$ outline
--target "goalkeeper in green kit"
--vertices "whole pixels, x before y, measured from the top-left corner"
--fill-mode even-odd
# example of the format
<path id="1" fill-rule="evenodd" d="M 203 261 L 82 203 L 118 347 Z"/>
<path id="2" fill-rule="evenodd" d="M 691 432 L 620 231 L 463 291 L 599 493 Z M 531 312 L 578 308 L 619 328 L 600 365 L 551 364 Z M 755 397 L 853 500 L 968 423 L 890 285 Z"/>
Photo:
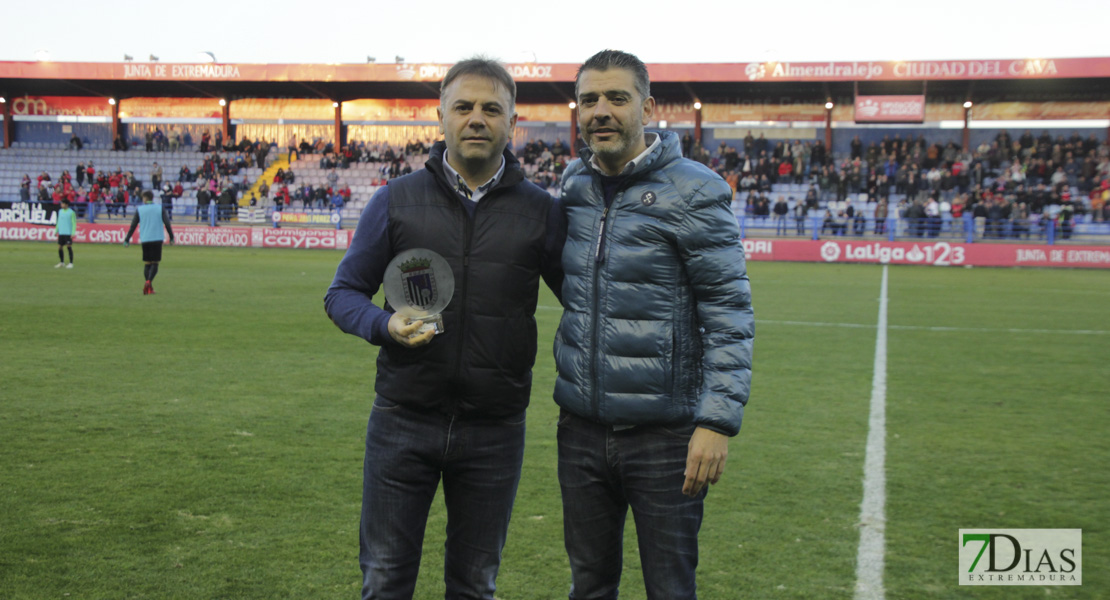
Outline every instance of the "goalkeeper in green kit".
<path id="1" fill-rule="evenodd" d="M 73 269 L 73 255 L 72 240 L 76 233 L 76 213 L 70 206 L 70 202 L 66 199 L 61 199 L 61 209 L 57 212 L 56 228 L 57 234 L 59 263 L 55 265 L 55 269 L 64 267 L 68 269 Z M 65 264 L 65 255 L 62 249 L 68 249 L 69 265 Z"/>

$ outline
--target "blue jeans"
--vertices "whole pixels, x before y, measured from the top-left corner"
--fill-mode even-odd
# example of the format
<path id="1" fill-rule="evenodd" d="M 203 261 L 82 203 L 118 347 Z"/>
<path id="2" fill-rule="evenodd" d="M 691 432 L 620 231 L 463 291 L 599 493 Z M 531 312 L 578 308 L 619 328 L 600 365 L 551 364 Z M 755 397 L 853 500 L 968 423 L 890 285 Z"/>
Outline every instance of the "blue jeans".
<path id="1" fill-rule="evenodd" d="M 688 442 L 694 430 L 694 424 L 679 427 L 645 426 L 619 430 L 584 419 L 563 410 L 558 427 L 558 473 L 563 503 L 565 544 L 572 572 L 571 600 L 614 600 L 618 597 L 623 555 L 623 533 L 628 507 L 632 509 L 638 540 L 644 581 L 648 600 L 696 600 L 695 572 L 698 561 L 698 534 L 702 520 L 705 489 L 694 499 L 682 494 Z"/>
<path id="2" fill-rule="evenodd" d="M 363 574 L 363 600 L 411 599 L 414 593 L 429 509 L 442 477 L 447 516 L 444 575 L 447 600 L 492 600 L 503 547 L 520 476 L 525 436 L 525 412 L 503 419 L 460 418 L 442 414 L 417 411 L 378 396 L 368 422 L 360 535 L 360 564 Z"/>

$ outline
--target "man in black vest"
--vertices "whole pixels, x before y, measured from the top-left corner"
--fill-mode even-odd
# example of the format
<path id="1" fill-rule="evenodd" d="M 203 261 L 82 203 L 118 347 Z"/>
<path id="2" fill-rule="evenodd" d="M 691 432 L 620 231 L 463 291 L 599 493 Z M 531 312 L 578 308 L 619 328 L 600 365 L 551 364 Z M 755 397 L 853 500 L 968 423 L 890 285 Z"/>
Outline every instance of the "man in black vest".
<path id="1" fill-rule="evenodd" d="M 540 276 L 558 295 L 562 279 L 560 260 L 566 225 L 555 199 L 525 179 L 519 163 L 506 147 L 515 127 L 515 83 L 502 65 L 479 57 L 458 63 L 449 70 L 441 85 L 439 119 L 445 141 L 436 143 L 423 170 L 394 179 L 376 193 L 363 212 L 353 240 L 325 297 L 325 311 L 339 328 L 381 347 L 377 358 L 376 395 L 367 430 L 360 549 L 364 599 L 413 597 L 429 508 L 441 479 L 448 515 L 445 566 L 446 597 L 491 599 L 520 474 L 532 370 L 537 348 L 535 314 Z M 456 286 L 449 305 L 442 311 L 443 331 L 418 333 L 422 322 L 408 320 L 386 303 L 382 308 L 372 303 L 391 258 L 408 249 L 431 249 L 443 257 L 451 267 Z"/>

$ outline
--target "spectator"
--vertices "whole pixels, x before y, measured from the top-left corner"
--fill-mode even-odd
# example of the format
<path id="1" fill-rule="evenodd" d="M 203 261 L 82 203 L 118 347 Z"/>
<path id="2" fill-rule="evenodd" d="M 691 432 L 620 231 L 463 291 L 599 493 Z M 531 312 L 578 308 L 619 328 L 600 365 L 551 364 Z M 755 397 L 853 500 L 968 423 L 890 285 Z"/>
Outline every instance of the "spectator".
<path id="1" fill-rule="evenodd" d="M 810 206 L 805 202 L 796 202 L 792 209 L 796 225 L 796 234 L 800 236 L 805 234 L 805 223 Z"/>
<path id="2" fill-rule="evenodd" d="M 162 186 L 160 193 L 161 205 L 170 220 L 172 220 L 173 208 L 173 201 L 174 197 L 173 193 L 173 189 L 168 182 Z M 154 189 L 159 189 L 155 187 Z"/>
<path id="3" fill-rule="evenodd" d="M 886 199 L 880 199 L 875 209 L 874 216 L 874 233 L 877 235 L 883 235 L 886 230 L 886 221 L 888 217 L 888 203 Z"/>
<path id="4" fill-rule="evenodd" d="M 200 186 L 198 185 L 196 193 L 197 209 L 195 215 L 195 221 L 208 220 L 211 199 L 211 195 L 207 187 L 207 182 L 202 181 Z"/>
<path id="5" fill-rule="evenodd" d="M 774 218 L 776 229 L 776 235 L 785 235 L 787 232 L 787 224 L 786 219 L 789 209 L 787 202 L 782 195 L 779 195 L 774 205 L 773 210 Z"/>

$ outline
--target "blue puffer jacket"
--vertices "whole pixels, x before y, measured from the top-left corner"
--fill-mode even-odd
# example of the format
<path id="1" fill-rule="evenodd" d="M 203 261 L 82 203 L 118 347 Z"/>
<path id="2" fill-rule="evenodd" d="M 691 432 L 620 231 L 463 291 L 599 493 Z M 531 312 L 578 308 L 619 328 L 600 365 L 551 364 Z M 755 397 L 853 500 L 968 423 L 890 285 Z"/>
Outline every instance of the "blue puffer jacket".
<path id="1" fill-rule="evenodd" d="M 567 212 L 569 230 L 564 252 L 563 314 L 554 346 L 558 375 L 553 396 L 560 406 L 580 416 L 610 425 L 665 424 L 695 424 L 731 436 L 739 432 L 750 385 L 754 321 L 745 258 L 735 218 L 730 209 L 731 191 L 725 181 L 702 165 L 682 157 L 678 135 L 663 131 L 661 140 L 621 183 L 608 211 L 598 173 L 589 166 L 589 153 L 569 166 L 563 178 L 562 204 Z"/>

